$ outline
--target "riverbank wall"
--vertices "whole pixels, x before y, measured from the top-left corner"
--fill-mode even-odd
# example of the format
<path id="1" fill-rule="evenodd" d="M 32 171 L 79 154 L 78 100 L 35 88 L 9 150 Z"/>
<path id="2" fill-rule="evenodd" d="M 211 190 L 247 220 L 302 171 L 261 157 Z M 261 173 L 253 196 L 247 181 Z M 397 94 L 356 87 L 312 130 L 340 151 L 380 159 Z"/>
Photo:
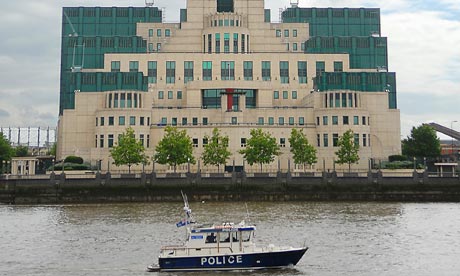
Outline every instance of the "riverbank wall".
<path id="1" fill-rule="evenodd" d="M 42 176 L 14 177 L 1 177 L 0 182 L 0 203 L 7 204 L 56 204 L 79 203 L 131 202 L 182 201 L 180 190 L 186 192 L 190 200 L 204 201 L 369 201 L 460 202 L 460 176 L 434 177 L 415 171 L 411 175 L 402 177 L 383 176 L 381 172 L 369 172 L 365 174 L 343 174 L 339 176 L 334 172 L 324 172 L 319 175 L 304 173 L 255 173 L 249 174 L 242 172 L 215 174 L 185 173 L 177 173 L 159 174 L 153 173 L 111 175 L 111 173 L 96 173 L 88 175 L 51 174 Z"/>

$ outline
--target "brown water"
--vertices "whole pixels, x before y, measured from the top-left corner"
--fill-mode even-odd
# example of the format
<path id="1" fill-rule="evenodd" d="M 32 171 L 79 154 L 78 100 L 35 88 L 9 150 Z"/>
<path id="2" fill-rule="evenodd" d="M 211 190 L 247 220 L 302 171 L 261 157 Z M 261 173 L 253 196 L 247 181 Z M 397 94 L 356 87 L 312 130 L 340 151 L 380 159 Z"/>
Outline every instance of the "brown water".
<path id="1" fill-rule="evenodd" d="M 310 248 L 295 268 L 252 272 L 222 272 L 190 273 L 186 275 L 352 275 L 460 275 L 460 204 L 450 203 L 333 203 L 289 202 L 285 203 L 247 202 L 251 221 L 257 225 L 256 241 L 260 244 L 283 244 L 297 246 L 307 243 Z M 175 223 L 182 218 L 182 203 L 171 203 L 82 205 L 26 206 L 0 206 L 0 275 L 159 275 L 144 271 L 147 265 L 154 262 L 161 245 L 179 244 L 184 235 L 183 228 L 176 228 Z M 246 206 L 241 203 L 190 203 L 197 220 L 204 222 L 241 221 L 246 215 Z M 160 275 L 185 275 L 182 273 L 165 273 Z"/>

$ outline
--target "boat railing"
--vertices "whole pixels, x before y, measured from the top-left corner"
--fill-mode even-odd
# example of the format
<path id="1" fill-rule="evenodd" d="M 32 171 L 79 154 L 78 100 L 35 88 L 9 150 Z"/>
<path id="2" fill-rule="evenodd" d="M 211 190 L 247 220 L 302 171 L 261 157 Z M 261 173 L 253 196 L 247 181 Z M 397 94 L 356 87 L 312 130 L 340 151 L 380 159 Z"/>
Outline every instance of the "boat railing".
<path id="1" fill-rule="evenodd" d="M 173 245 L 171 246 L 165 246 L 161 247 L 161 252 L 163 253 L 169 251 L 168 255 L 177 256 L 184 256 L 191 255 L 192 252 L 194 253 L 198 252 L 205 253 L 209 253 L 209 254 L 217 252 L 222 253 L 233 253 L 233 249 L 234 248 L 225 246 L 205 247 L 193 247 L 177 246 Z"/>

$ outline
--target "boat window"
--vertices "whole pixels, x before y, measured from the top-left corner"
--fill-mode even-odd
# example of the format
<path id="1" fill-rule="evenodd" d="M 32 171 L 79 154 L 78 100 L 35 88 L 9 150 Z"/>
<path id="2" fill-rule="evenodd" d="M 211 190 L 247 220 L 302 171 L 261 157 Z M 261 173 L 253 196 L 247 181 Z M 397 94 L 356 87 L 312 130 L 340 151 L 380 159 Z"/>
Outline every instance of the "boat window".
<path id="1" fill-rule="evenodd" d="M 231 233 L 232 241 L 233 242 L 238 242 L 239 241 L 238 237 L 238 233 L 237 232 L 233 232 Z"/>
<path id="2" fill-rule="evenodd" d="M 207 235 L 205 243 L 216 243 L 216 238 L 215 233 L 211 232 L 213 233 L 208 233 L 208 235 Z"/>
<path id="3" fill-rule="evenodd" d="M 245 242 L 249 241 L 250 240 L 251 232 L 252 231 L 245 231 L 240 233 L 242 233 L 242 241 Z"/>
<path id="4" fill-rule="evenodd" d="M 230 242 L 230 234 L 232 233 L 228 232 L 222 232 L 220 233 L 220 237 L 219 241 L 222 243 L 226 242 Z"/>

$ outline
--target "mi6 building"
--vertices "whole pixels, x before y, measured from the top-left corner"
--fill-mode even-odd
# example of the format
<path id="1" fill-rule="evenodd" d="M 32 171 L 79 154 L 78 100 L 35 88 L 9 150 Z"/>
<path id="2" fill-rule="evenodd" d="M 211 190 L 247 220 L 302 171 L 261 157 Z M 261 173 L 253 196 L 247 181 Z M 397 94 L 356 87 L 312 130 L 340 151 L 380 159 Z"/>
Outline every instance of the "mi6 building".
<path id="1" fill-rule="evenodd" d="M 229 136 L 231 157 L 228 163 L 241 169 L 245 162 L 238 151 L 245 147 L 251 129 L 260 128 L 270 133 L 279 143 L 282 153 L 273 163 L 266 166 L 266 170 L 296 170 L 304 168 L 293 163 L 288 139 L 293 128 L 302 129 L 317 150 L 318 161 L 313 168 L 319 170 L 341 169 L 335 163 L 338 138 L 350 128 L 354 133 L 355 143 L 359 144 L 360 162 L 351 168 L 365 170 L 373 160 L 382 160 L 400 152 L 400 115 L 397 105 L 395 72 L 389 72 L 387 38 L 381 35 L 380 10 L 364 8 L 321 8 L 299 7 L 296 3 L 280 12 L 280 22 L 272 22 L 269 9 L 265 9 L 263 0 L 187 0 L 186 9 L 176 10 L 180 15 L 180 23 L 164 23 L 162 9 L 149 5 L 142 7 L 69 7 L 63 9 L 60 100 L 57 159 L 76 154 L 92 164 L 100 163 L 103 169 L 122 169 L 111 166 L 110 148 L 117 144 L 118 136 L 129 127 L 133 128 L 137 139 L 145 145 L 147 155 L 152 156 L 168 125 L 186 130 L 193 143 L 194 155 L 199 158 L 207 141 L 203 136 L 211 134 L 214 127 Z M 170 168 L 157 165 L 156 169 L 165 170 Z M 245 171 L 251 171 L 251 167 L 246 164 Z M 201 170 L 213 170 L 202 165 Z"/>

